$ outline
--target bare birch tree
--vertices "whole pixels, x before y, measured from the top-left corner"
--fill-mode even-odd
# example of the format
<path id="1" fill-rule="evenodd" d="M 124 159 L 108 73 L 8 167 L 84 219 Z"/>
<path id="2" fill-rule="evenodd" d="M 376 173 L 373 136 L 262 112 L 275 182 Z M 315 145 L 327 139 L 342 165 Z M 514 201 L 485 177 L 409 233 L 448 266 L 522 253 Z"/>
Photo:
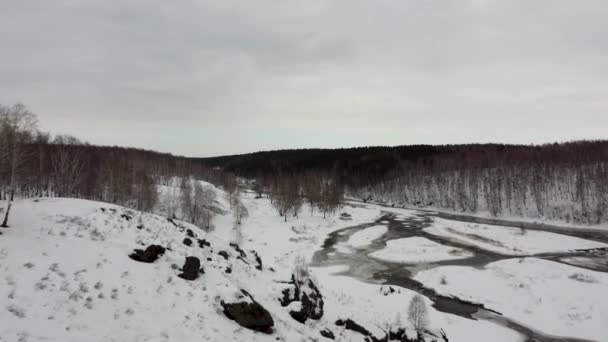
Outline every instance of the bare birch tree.
<path id="1" fill-rule="evenodd" d="M 420 340 L 424 332 L 428 327 L 430 323 L 428 313 L 424 299 L 421 295 L 415 295 L 410 302 L 408 309 L 408 318 L 410 322 L 413 326 L 416 331 L 418 336 L 418 340 Z"/>
<path id="2" fill-rule="evenodd" d="M 6 207 L 4 211 L 4 216 L 1 227 L 8 227 L 8 221 L 11 208 L 14 200 L 19 174 L 24 164 L 30 155 L 26 148 L 26 144 L 30 142 L 37 126 L 37 117 L 32 113 L 22 104 L 16 104 L 10 107 L 0 106 L 0 136 L 2 140 L 0 151 L 0 159 L 5 166 L 9 174 L 8 190 L 9 194 Z"/>
<path id="3" fill-rule="evenodd" d="M 76 190 L 81 181 L 86 165 L 85 155 L 86 151 L 82 146 L 82 144 L 77 138 L 66 135 L 59 135 L 53 141 L 53 145 L 55 149 L 52 155 L 51 162 L 53 170 L 55 190 L 57 195 L 61 197 L 71 197 L 76 195 Z"/>

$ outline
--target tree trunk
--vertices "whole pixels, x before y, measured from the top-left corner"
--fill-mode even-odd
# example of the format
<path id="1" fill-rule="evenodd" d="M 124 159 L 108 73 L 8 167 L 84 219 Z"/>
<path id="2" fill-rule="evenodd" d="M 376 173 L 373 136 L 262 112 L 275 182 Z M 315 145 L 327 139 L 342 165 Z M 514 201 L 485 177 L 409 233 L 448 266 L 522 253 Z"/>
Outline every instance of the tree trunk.
<path id="1" fill-rule="evenodd" d="M 0 227 L 6 228 L 10 227 L 8 225 L 8 220 L 10 211 L 14 197 L 14 190 L 11 190 L 11 194 L 9 199 L 2 225 L 0 225 Z"/>

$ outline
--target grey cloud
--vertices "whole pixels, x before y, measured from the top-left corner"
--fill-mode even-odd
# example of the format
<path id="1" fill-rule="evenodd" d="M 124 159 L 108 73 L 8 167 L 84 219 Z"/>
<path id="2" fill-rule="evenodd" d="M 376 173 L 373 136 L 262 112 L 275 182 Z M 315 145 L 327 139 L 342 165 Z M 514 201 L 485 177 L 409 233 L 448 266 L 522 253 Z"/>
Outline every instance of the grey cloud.
<path id="1" fill-rule="evenodd" d="M 605 77 L 608 67 L 608 24 L 608 5 L 603 1 L 507 1 L 491 0 L 457 1 L 218 1 L 25 1 L 0 3 L 0 39 L 4 48 L 0 56 L 0 103 L 23 101 L 39 114 L 44 128 L 81 135 L 93 142 L 141 146 L 190 155 L 208 155 L 243 152 L 267 148 L 416 143 L 444 143 L 482 141 L 530 142 L 607 137 L 598 127 L 608 126 L 608 83 Z M 217 143 L 233 133 L 242 138 Z"/>

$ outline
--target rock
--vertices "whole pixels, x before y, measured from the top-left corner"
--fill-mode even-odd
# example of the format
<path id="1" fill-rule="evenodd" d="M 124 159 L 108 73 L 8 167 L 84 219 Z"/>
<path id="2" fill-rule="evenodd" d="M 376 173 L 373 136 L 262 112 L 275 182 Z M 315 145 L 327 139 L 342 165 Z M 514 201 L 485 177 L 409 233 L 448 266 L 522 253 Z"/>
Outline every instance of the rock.
<path id="1" fill-rule="evenodd" d="M 269 334 L 272 333 L 272 328 L 274 324 L 273 318 L 267 310 L 254 300 L 254 299 L 246 290 L 241 290 L 244 294 L 250 298 L 251 302 L 226 303 L 222 301 L 221 304 L 224 313 L 228 318 L 233 320 L 242 326 L 248 329 Z"/>
<path id="2" fill-rule="evenodd" d="M 262 262 L 261 258 L 257 252 L 255 251 L 250 251 L 254 254 L 257 265 L 255 267 L 256 269 L 261 270 L 262 270 Z"/>
<path id="3" fill-rule="evenodd" d="M 198 244 L 200 248 L 204 248 L 206 247 L 204 246 L 211 247 L 211 244 L 205 239 L 198 239 Z"/>
<path id="4" fill-rule="evenodd" d="M 183 244 L 187 246 L 191 246 L 192 244 L 192 240 L 190 238 L 186 238 L 183 240 Z"/>
<path id="5" fill-rule="evenodd" d="M 225 272 L 225 273 L 230 274 L 232 273 L 232 269 L 230 267 L 226 267 Z"/>
<path id="6" fill-rule="evenodd" d="M 283 307 L 289 306 L 292 302 L 301 302 L 300 306 L 300 310 L 290 310 L 290 315 L 297 321 L 304 324 L 308 319 L 319 320 L 323 315 L 324 302 L 320 292 L 310 278 L 306 278 L 302 280 L 296 280 L 295 275 L 292 275 L 292 279 L 290 283 L 293 286 L 283 290 L 283 297 L 280 301 Z"/>
<path id="7" fill-rule="evenodd" d="M 182 273 L 177 276 L 181 278 L 190 281 L 197 279 L 199 275 L 200 265 L 200 260 L 196 257 L 190 256 L 186 257 L 186 258 L 184 266 L 182 268 Z"/>
<path id="8" fill-rule="evenodd" d="M 241 258 L 246 258 L 247 256 L 245 252 L 240 248 L 238 244 L 234 243 L 230 243 L 230 246 L 234 248 L 240 255 Z"/>
<path id="9" fill-rule="evenodd" d="M 335 339 L 335 336 L 333 332 L 327 328 L 325 329 L 320 331 L 321 336 L 331 339 Z"/>
<path id="10" fill-rule="evenodd" d="M 195 236 L 192 230 L 191 229 L 187 229 L 186 231 L 186 235 L 191 238 L 195 238 Z"/>
<path id="11" fill-rule="evenodd" d="M 365 336 L 372 336 L 372 335 L 367 329 L 350 319 L 342 320 L 340 319 L 334 323 L 338 326 L 344 326 L 345 329 L 357 332 Z"/>
<path id="12" fill-rule="evenodd" d="M 344 212 L 340 214 L 340 219 L 345 221 L 352 220 L 352 216 L 349 214 L 345 212 Z"/>
<path id="13" fill-rule="evenodd" d="M 130 221 L 132 218 L 131 216 L 126 214 L 122 214 L 121 217 L 122 218 L 126 220 L 126 221 Z"/>
<path id="14" fill-rule="evenodd" d="M 144 251 L 140 249 L 135 249 L 133 253 L 129 257 L 134 260 L 145 263 L 152 263 L 165 253 L 165 248 L 159 245 L 150 245 Z"/>
<path id="15" fill-rule="evenodd" d="M 219 255 L 223 257 L 227 260 L 228 260 L 229 256 L 227 252 L 225 251 L 222 251 L 218 252 L 218 256 Z"/>

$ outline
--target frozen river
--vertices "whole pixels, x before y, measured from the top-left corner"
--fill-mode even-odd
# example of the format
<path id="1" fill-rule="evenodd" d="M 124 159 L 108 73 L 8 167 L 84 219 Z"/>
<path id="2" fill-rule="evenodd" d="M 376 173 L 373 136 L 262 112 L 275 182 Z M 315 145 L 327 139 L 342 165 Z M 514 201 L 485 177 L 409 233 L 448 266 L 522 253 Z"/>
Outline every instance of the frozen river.
<path id="1" fill-rule="evenodd" d="M 542 330 L 514 319 L 485 303 L 459 299 L 455 296 L 443 295 L 433 287 L 416 279 L 416 274 L 447 266 L 459 266 L 482 271 L 490 264 L 506 260 L 532 258 L 552 261 L 599 272 L 608 272 L 607 248 L 594 246 L 608 243 L 608 234 L 602 231 L 560 227 L 468 217 L 468 216 L 419 211 L 415 215 L 403 216 L 387 211 L 375 221 L 338 230 L 328 235 L 321 250 L 316 252 L 312 261 L 313 266 L 349 265 L 348 269 L 343 274 L 368 282 L 405 287 L 431 299 L 436 310 L 471 319 L 487 320 L 520 333 L 529 341 L 589 341 L 584 339 L 546 334 Z M 424 253 L 429 254 L 430 262 L 397 261 L 379 256 L 391 245 L 391 241 L 428 241 L 428 249 L 410 256 L 416 258 L 424 257 Z M 354 234 L 361 234 L 367 229 L 371 230 L 384 225 L 386 230 L 379 230 L 379 236 L 371 236 L 367 244 L 359 244 L 352 248 L 345 248 L 352 239 Z M 507 234 L 514 231 L 513 236 L 505 236 L 505 240 L 493 240 L 493 233 Z M 407 245 L 391 255 L 398 258 L 407 251 Z M 529 242 L 531 253 L 519 248 L 522 242 Z M 469 222 L 467 230 L 458 230 L 450 228 L 462 226 L 463 222 Z M 576 241 L 572 249 L 564 249 L 559 247 Z M 537 248 L 544 240 L 550 243 L 545 249 Z M 490 226 L 477 227 L 477 224 L 493 224 Z M 449 258 L 441 255 L 454 255 Z M 432 252 L 437 254 L 433 260 Z M 502 229 L 495 232 L 491 229 Z"/>

